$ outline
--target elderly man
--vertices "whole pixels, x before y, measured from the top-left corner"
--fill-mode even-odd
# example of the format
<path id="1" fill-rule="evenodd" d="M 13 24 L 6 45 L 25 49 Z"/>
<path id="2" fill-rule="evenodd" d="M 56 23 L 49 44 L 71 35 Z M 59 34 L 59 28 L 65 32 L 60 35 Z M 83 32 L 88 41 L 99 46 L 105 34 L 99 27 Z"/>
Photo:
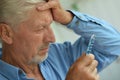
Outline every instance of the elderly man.
<path id="1" fill-rule="evenodd" d="M 40 0 L 1 0 L 0 3 L 0 36 L 2 40 L 2 47 L 0 63 L 0 80 L 66 80 L 99 80 L 99 76 L 97 72 L 101 71 L 104 68 L 115 60 L 118 56 L 120 52 L 120 34 L 107 23 L 106 22 L 92 17 L 78 12 L 72 11 L 67 11 L 62 8 L 58 0 L 48 0 L 47 2 Z M 65 25 L 69 28 L 73 30 L 79 35 L 81 35 L 81 37 L 73 44 L 69 43 L 71 42 L 66 42 L 62 44 L 54 43 L 55 42 L 55 38 L 52 30 L 50 25 L 54 21 L 55 21 Z M 86 51 L 89 41 L 90 37 L 92 34 L 96 34 L 96 39 L 92 49 L 91 54 L 86 55 L 84 52 Z"/>

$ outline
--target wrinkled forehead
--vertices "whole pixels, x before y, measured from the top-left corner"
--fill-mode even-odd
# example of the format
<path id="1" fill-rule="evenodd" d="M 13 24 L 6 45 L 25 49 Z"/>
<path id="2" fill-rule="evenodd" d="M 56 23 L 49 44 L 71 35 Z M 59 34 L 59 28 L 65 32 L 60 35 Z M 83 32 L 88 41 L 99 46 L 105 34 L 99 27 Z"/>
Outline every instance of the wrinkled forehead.
<path id="1" fill-rule="evenodd" d="M 34 24 L 38 23 L 42 23 L 46 22 L 46 25 L 48 22 L 48 24 L 53 21 L 52 14 L 51 15 L 51 10 L 50 9 L 48 10 L 40 11 L 36 8 L 41 4 L 43 4 L 48 0 L 26 0 L 26 3 L 27 1 L 30 5 L 34 5 L 34 7 L 33 7 L 29 10 L 28 11 L 25 17 L 25 21 L 30 21 L 27 23 Z"/>
<path id="2" fill-rule="evenodd" d="M 36 26 L 42 25 L 43 26 L 49 26 L 53 21 L 53 19 L 52 14 L 50 9 L 42 11 L 38 11 L 37 9 L 32 9 L 34 10 L 30 11 L 29 15 L 26 21 L 25 20 L 25 24 L 28 24 L 30 28 L 31 25 L 31 27 Z"/>
<path id="3" fill-rule="evenodd" d="M 50 25 L 53 21 L 52 12 L 51 14 L 51 9 L 43 10 L 44 11 L 40 11 L 35 7 L 38 7 L 39 4 L 45 4 L 43 2 L 46 2 L 43 0 L 28 0 L 29 2 L 33 1 L 32 4 L 33 2 L 38 4 L 35 4 L 33 8 L 32 8 L 28 11 L 27 12 L 25 18 L 20 25 L 22 24 L 26 25 L 30 27 L 31 26 L 32 27 L 41 25 L 46 26 Z M 40 3 L 38 3 L 39 1 Z M 37 3 L 37 1 L 38 1 L 38 2 Z M 40 2 L 40 1 L 41 1 L 41 2 Z"/>

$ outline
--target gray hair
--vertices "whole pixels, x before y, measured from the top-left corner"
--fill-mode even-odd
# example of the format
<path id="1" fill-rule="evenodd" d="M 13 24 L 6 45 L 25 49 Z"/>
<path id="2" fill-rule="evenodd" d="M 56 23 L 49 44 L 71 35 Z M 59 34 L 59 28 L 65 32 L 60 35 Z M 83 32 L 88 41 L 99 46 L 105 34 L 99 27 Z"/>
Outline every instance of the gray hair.
<path id="1" fill-rule="evenodd" d="M 26 13 L 25 12 L 30 10 L 31 9 L 37 4 L 40 2 L 44 2 L 43 1 L 45 2 L 45 0 L 1 0 L 0 3 L 0 23 L 6 23 L 13 26 L 14 25 L 18 24 L 19 23 L 26 18 Z"/>

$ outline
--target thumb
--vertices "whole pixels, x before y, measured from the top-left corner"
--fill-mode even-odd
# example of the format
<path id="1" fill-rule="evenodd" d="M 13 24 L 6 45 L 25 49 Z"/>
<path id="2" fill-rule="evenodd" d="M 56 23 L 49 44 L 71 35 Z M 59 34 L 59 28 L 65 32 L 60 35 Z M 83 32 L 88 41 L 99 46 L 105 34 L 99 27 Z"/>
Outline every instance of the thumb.
<path id="1" fill-rule="evenodd" d="M 76 63 L 77 61 L 80 65 L 81 64 L 85 66 L 89 66 L 87 65 L 91 64 L 94 59 L 94 55 L 92 54 L 88 54 L 87 56 L 84 52 L 77 60 Z"/>

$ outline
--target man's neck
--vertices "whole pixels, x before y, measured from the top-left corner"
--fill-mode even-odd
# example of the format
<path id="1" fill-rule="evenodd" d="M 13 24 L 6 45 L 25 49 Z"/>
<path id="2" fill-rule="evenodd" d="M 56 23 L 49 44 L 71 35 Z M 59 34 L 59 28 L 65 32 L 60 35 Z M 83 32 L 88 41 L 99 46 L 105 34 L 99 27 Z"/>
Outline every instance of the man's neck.
<path id="1" fill-rule="evenodd" d="M 28 64 L 26 61 L 26 60 L 19 58 L 16 57 L 16 55 L 11 55 L 10 52 L 8 57 L 8 54 L 4 53 L 3 52 L 2 59 L 2 60 L 6 62 L 7 63 L 20 68 L 25 72 L 28 78 L 34 78 L 36 80 L 44 80 L 44 79 L 41 72 L 39 68 L 39 65 L 37 64 Z"/>
<path id="2" fill-rule="evenodd" d="M 40 70 L 38 64 L 34 65 L 31 65 L 25 64 L 15 60 L 14 61 L 9 58 L 4 58 L 3 56 L 2 60 L 6 62 L 7 62 L 7 63 L 20 68 L 25 72 L 28 78 L 34 78 L 36 80 L 44 80 L 44 79 Z M 16 63 L 17 63 L 17 64 L 16 65 Z"/>
<path id="3" fill-rule="evenodd" d="M 36 80 L 44 80 L 44 79 L 40 70 L 39 69 L 38 67 L 37 69 L 30 70 L 33 72 L 28 72 L 27 75 L 27 77 L 32 78 L 34 78 Z"/>

